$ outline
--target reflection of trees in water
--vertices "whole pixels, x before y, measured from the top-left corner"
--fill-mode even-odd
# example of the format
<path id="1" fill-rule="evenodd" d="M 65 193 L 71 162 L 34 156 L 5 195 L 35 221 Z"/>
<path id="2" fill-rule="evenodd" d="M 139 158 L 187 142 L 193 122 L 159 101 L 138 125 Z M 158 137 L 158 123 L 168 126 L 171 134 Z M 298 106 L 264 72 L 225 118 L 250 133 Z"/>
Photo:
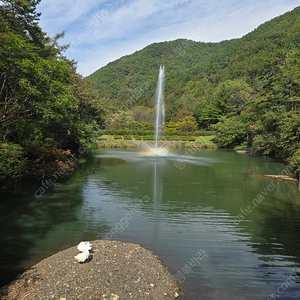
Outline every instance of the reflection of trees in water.
<path id="1" fill-rule="evenodd" d="M 21 237 L 26 232 L 23 228 L 17 224 L 18 219 L 21 217 L 26 208 L 26 204 L 18 202 L 17 204 L 12 201 L 6 198 L 7 201 L 1 201 L 1 207 L 0 212 L 1 216 L 0 221 L 0 238 L 1 242 L 0 263 L 0 284 L 1 286 L 7 283 L 13 279 L 18 273 L 22 271 L 18 267 L 23 259 L 24 254 L 26 254 L 32 243 Z"/>
<path id="2" fill-rule="evenodd" d="M 0 255 L 0 286 L 7 284 L 19 274 L 24 271 L 24 261 L 36 261 L 36 258 L 31 254 L 34 247 L 40 247 L 41 251 L 45 251 L 45 256 L 50 251 L 58 252 L 64 245 L 55 244 L 56 241 L 49 240 L 45 238 L 50 232 L 54 230 L 64 237 L 61 243 L 74 245 L 79 237 L 79 233 L 89 231 L 90 235 L 92 231 L 86 229 L 86 224 L 78 219 L 78 212 L 82 207 L 83 198 L 81 194 L 80 182 L 86 182 L 87 177 L 90 175 L 91 165 L 95 167 L 100 165 L 100 160 L 93 157 L 87 157 L 87 161 L 83 164 L 79 165 L 79 169 L 72 179 L 72 185 L 56 189 L 50 188 L 42 197 L 38 198 L 34 197 L 34 193 L 37 188 L 29 187 L 28 183 L 23 184 L 18 187 L 18 192 L 12 191 L 0 191 L 0 238 L 1 242 Z M 108 228 L 102 221 L 102 226 L 104 231 Z M 79 224 L 74 227 L 75 222 Z"/>
<path id="3" fill-rule="evenodd" d="M 300 214 L 300 195 L 296 184 L 290 183 L 280 182 L 274 193 L 262 201 L 256 209 L 259 213 L 259 217 L 257 217 L 252 236 L 253 247 L 258 254 L 266 256 L 274 255 L 283 256 L 290 256 L 294 262 L 300 263 L 300 222 L 299 218 Z"/>
<path id="4" fill-rule="evenodd" d="M 7 201 L 1 203 L 0 234 L 1 243 L 0 266 L 0 284 L 2 285 L 12 280 L 18 273 L 22 272 L 22 264 L 24 260 L 30 259 L 30 249 L 34 246 L 36 241 L 43 238 L 52 228 L 54 224 L 58 225 L 64 222 L 75 221 L 77 216 L 74 213 L 76 207 L 80 205 L 80 201 L 71 201 L 70 197 L 74 192 L 62 199 L 57 198 L 53 199 L 49 199 L 45 197 L 35 198 L 32 193 L 29 197 L 18 197 L 13 194 L 8 195 Z"/>

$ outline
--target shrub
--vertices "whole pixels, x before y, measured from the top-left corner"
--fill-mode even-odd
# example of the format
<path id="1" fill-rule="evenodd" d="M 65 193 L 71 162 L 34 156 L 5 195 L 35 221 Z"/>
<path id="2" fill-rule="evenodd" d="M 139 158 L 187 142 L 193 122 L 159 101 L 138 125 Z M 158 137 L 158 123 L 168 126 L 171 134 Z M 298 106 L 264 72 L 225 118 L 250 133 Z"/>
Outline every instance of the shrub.
<path id="1" fill-rule="evenodd" d="M 24 167 L 23 150 L 23 149 L 20 145 L 9 143 L 3 143 L 1 144 L 0 145 L 0 180 L 3 180 L 9 178 L 14 178 L 18 177 L 21 173 Z"/>
<path id="2" fill-rule="evenodd" d="M 200 130 L 195 131 L 194 136 L 210 136 L 214 134 L 214 133 L 213 131 L 209 131 L 204 129 Z"/>
<path id="3" fill-rule="evenodd" d="M 172 121 L 170 121 L 165 124 L 165 128 L 164 129 L 167 134 L 170 134 L 172 132 L 177 132 L 178 128 L 179 130 L 179 125 Z"/>
<path id="4" fill-rule="evenodd" d="M 197 124 L 195 118 L 191 116 L 187 117 L 185 117 L 179 120 L 177 124 L 180 131 L 189 132 L 194 132 L 197 128 Z"/>
<path id="5" fill-rule="evenodd" d="M 153 140 L 153 135 L 145 135 L 147 136 L 143 136 L 143 140 L 148 141 Z"/>
<path id="6" fill-rule="evenodd" d="M 217 134 L 213 141 L 220 147 L 228 148 L 232 148 L 246 141 L 247 137 L 247 125 L 246 125 L 240 121 L 237 117 L 227 118 L 222 116 L 220 120 L 216 125 L 212 125 L 213 129 L 217 132 Z"/>
<path id="7" fill-rule="evenodd" d="M 128 123 L 126 127 L 127 128 L 131 130 L 138 130 L 142 128 L 142 124 L 138 122 L 134 121 L 132 121 Z"/>

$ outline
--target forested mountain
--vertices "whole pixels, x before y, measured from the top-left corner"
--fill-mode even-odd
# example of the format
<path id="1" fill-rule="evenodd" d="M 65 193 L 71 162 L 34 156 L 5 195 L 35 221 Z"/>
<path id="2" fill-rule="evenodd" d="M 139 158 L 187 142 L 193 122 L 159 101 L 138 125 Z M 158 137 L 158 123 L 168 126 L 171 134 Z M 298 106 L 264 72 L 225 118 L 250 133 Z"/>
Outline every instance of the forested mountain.
<path id="1" fill-rule="evenodd" d="M 74 167 L 73 163 L 68 164 L 69 148 L 83 143 L 90 139 L 102 122 L 100 102 L 96 95 L 90 88 L 88 82 L 76 73 L 76 64 L 65 57 L 63 53 L 66 47 L 58 45 L 58 39 L 64 35 L 60 34 L 53 38 L 48 37 L 38 25 L 40 14 L 36 12 L 36 7 L 40 0 L 28 1 L 3 0 L 0 4 L 0 139 L 0 181 L 19 177 L 25 173 L 36 177 L 45 176 L 47 170 L 56 170 L 63 166 L 66 173 Z"/>
<path id="2" fill-rule="evenodd" d="M 179 100 L 179 96 L 183 93 L 184 86 L 191 78 L 191 74 L 185 71 L 190 70 L 196 67 L 205 69 L 210 58 L 219 51 L 232 42 L 226 41 L 219 43 L 201 43 L 183 39 L 174 41 L 161 43 L 155 43 L 131 55 L 126 56 L 108 64 L 106 67 L 102 68 L 89 76 L 93 83 L 93 87 L 97 92 L 105 105 L 110 105 L 114 109 L 116 105 L 121 106 L 128 102 L 133 106 L 139 106 L 154 107 L 153 97 L 154 97 L 159 67 L 160 65 L 164 65 L 166 70 L 166 99 L 168 114 L 170 116 L 182 106 Z M 192 104 L 187 100 L 183 105 L 188 106 L 192 109 Z"/>
<path id="3" fill-rule="evenodd" d="M 274 154 L 283 158 L 288 158 L 296 154 L 300 141 L 299 129 L 300 121 L 299 111 L 300 107 L 300 6 L 292 11 L 267 22 L 242 38 L 218 43 L 203 43 L 184 40 L 152 44 L 142 50 L 113 62 L 93 73 L 90 78 L 93 82 L 93 87 L 99 95 L 103 104 L 112 111 L 107 126 L 113 128 L 114 120 L 118 120 L 118 126 L 125 126 L 128 121 L 135 121 L 136 111 L 153 108 L 154 104 L 153 98 L 159 65 L 165 65 L 166 73 L 166 93 L 167 121 L 178 121 L 178 118 L 193 114 L 197 121 L 199 128 L 212 128 L 218 133 L 217 141 L 220 146 L 231 147 L 240 144 L 255 147 L 265 153 Z"/>

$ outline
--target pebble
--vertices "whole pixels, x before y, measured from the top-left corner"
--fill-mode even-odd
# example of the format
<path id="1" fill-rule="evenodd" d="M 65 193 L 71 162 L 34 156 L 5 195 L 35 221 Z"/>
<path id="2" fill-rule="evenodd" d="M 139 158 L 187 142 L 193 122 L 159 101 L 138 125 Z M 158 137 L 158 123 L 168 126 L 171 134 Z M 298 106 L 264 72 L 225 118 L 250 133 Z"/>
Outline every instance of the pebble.
<path id="1" fill-rule="evenodd" d="M 102 296 L 102 300 L 119 300 L 120 297 L 118 295 L 112 294 L 105 294 Z"/>

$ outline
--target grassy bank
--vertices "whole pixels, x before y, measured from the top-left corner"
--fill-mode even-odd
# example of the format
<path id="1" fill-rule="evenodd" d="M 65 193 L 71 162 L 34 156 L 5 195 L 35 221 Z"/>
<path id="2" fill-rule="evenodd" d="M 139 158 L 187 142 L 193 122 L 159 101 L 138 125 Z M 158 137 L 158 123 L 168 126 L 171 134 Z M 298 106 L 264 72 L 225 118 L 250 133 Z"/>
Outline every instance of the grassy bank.
<path id="1" fill-rule="evenodd" d="M 100 137 L 96 144 L 96 148 L 140 148 L 143 143 L 152 143 L 155 141 L 148 141 L 150 140 L 144 141 L 142 138 L 138 140 L 133 137 L 129 139 L 126 135 L 126 137 L 116 139 L 111 135 L 106 135 Z M 187 139 L 185 140 L 182 136 L 180 140 L 161 140 L 167 147 L 172 148 L 178 149 L 191 148 L 216 149 L 217 145 L 211 141 L 215 136 L 205 136 L 201 137 L 195 137 L 193 141 Z"/>

